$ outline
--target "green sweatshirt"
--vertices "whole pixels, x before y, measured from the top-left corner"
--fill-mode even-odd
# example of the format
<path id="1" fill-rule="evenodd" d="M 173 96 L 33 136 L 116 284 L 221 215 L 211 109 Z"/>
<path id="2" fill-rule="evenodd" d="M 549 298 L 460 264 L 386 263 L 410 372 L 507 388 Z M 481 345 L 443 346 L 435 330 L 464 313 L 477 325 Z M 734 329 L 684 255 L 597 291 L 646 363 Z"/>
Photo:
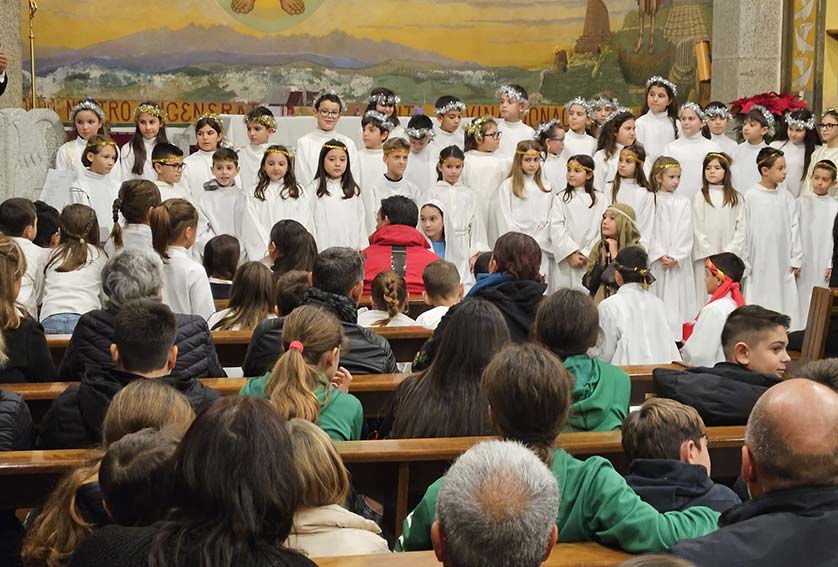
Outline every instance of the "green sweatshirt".
<path id="1" fill-rule="evenodd" d="M 622 421 L 626 418 L 629 408 L 631 384 L 630 377 L 620 368 L 583 355 L 564 358 L 564 365 L 575 378 L 575 384 L 572 394 L 573 403 L 568 424 L 564 428 L 564 432 L 597 431 L 608 431 L 620 429 Z"/>
<path id="2" fill-rule="evenodd" d="M 717 530 L 719 513 L 705 507 L 695 507 L 679 512 L 660 513 L 650 505 L 643 502 L 605 458 L 593 456 L 583 461 L 576 459 L 561 449 L 553 449 L 552 471 L 558 483 L 561 497 L 556 523 L 559 531 L 559 542 L 593 541 L 621 548 L 628 552 L 635 553 L 666 551 L 672 545 L 681 540 L 701 537 Z M 430 535 L 431 525 L 435 518 L 437 497 L 442 478 L 429 487 L 420 503 L 403 523 L 403 533 L 396 545 L 396 551 L 432 550 Z"/>
<path id="3" fill-rule="evenodd" d="M 360 440 L 363 426 L 363 411 L 361 403 L 355 396 L 343 392 L 329 385 L 330 396 L 326 403 L 326 388 L 321 386 L 315 392 L 321 406 L 318 424 L 327 434 L 334 441 Z M 248 379 L 240 391 L 240 395 L 248 395 L 265 398 L 264 388 L 270 376 L 270 371 L 262 376 Z"/>

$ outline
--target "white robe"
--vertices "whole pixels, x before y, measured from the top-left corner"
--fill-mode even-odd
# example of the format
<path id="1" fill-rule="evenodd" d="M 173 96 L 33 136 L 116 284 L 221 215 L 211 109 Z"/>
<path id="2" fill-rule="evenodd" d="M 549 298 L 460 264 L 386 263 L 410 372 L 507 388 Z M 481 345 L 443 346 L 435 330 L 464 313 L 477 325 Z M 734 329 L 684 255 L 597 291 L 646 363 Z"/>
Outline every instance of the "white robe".
<path id="1" fill-rule="evenodd" d="M 204 191 L 198 202 L 197 208 L 205 220 L 205 224 L 199 226 L 195 245 L 202 254 L 206 243 L 212 238 L 219 235 L 225 234 L 240 238 L 242 231 L 242 221 L 245 205 L 245 195 L 242 189 L 234 184 L 229 187 L 220 187 L 214 191 Z"/>
<path id="2" fill-rule="evenodd" d="M 650 110 L 638 118 L 635 123 L 636 131 L 636 140 L 643 145 L 646 152 L 646 163 L 653 163 L 657 157 L 664 155 L 664 150 L 667 145 L 676 139 L 675 128 L 672 118 L 668 114 L 666 110 L 657 113 Z"/>
<path id="3" fill-rule="evenodd" d="M 690 200 L 696 192 L 700 192 L 704 180 L 703 161 L 708 153 L 721 151 L 720 146 L 704 137 L 701 133 L 688 137 L 684 135 L 666 146 L 662 155 L 674 158 L 681 164 L 681 176 L 680 183 L 675 192 Z M 649 164 L 654 163 L 647 160 Z"/>
<path id="4" fill-rule="evenodd" d="M 747 281 L 744 296 L 749 304 L 756 304 L 787 315 L 791 318 L 790 331 L 802 329 L 802 322 L 799 312 L 799 301 L 796 278 L 789 270 L 793 267 L 802 267 L 803 257 L 800 231 L 798 203 L 789 192 L 780 188 L 771 191 L 758 183 L 744 194 L 748 221 L 748 256 L 752 271 Z"/>
<path id="5" fill-rule="evenodd" d="M 319 252 L 331 247 L 338 246 L 361 250 L 369 245 L 368 233 L 366 229 L 364 204 L 360 195 L 344 200 L 340 180 L 328 179 L 327 184 L 328 194 L 317 197 L 317 187 L 320 180 L 314 180 L 306 187 L 315 201 L 314 207 L 315 221 L 315 236 Z"/>
<path id="6" fill-rule="evenodd" d="M 122 224 L 122 237 L 123 243 L 122 247 L 117 248 L 112 236 L 110 236 L 104 246 L 105 251 L 110 258 L 119 251 L 125 250 L 154 252 L 153 243 L 153 236 L 149 225 L 141 224 Z"/>
<path id="7" fill-rule="evenodd" d="M 382 310 L 369 309 L 358 311 L 357 324 L 362 327 L 376 327 L 376 323 L 382 320 L 386 320 L 389 316 L 387 312 Z M 396 327 L 417 326 L 416 321 L 402 313 L 398 313 L 393 319 L 389 321 L 385 327 Z"/>
<path id="8" fill-rule="evenodd" d="M 804 172 L 805 154 L 805 144 L 795 144 L 788 140 L 783 141 L 775 141 L 770 144 L 770 147 L 778 149 L 784 152 L 784 156 L 786 163 L 786 180 L 780 185 L 786 189 L 796 198 L 801 195 L 802 176 Z"/>
<path id="9" fill-rule="evenodd" d="M 188 186 L 183 183 L 183 180 L 174 185 L 158 179 L 154 181 L 158 188 L 161 198 L 161 203 L 169 199 L 179 198 L 184 199 L 195 205 L 196 203 L 194 198 Z"/>
<path id="10" fill-rule="evenodd" d="M 260 200 L 251 192 L 245 196 L 244 209 L 240 240 L 248 261 L 259 261 L 267 256 L 271 230 L 274 224 L 282 220 L 289 219 L 296 220 L 301 224 L 313 235 L 315 230 L 314 221 L 314 203 L 313 194 L 308 188 L 300 190 L 300 196 L 296 200 L 290 197 L 284 198 L 280 195 L 284 181 L 278 180 L 269 183 L 265 191 L 265 200 Z"/>
<path id="11" fill-rule="evenodd" d="M 599 305 L 600 325 L 603 332 L 602 341 L 597 358 L 612 365 L 637 365 L 666 364 L 676 361 L 681 361 L 681 357 L 671 336 L 663 302 L 649 290 L 644 290 L 640 283 L 629 283 L 621 286 L 615 294 L 603 300 Z"/>
<path id="12" fill-rule="evenodd" d="M 724 134 L 715 135 L 711 133 L 711 141 L 717 143 L 721 149 L 721 151 L 725 153 L 732 158 L 736 151 L 739 144 L 733 139 Z"/>
<path id="13" fill-rule="evenodd" d="M 527 140 L 530 141 L 534 139 L 535 135 L 534 129 L 526 124 L 522 121 L 514 122 L 509 122 L 504 119 L 501 119 L 497 121 L 497 129 L 501 134 L 500 143 L 498 153 L 502 156 L 510 159 L 514 157 L 518 142 Z"/>
<path id="14" fill-rule="evenodd" d="M 575 155 L 586 155 L 593 157 L 596 152 L 597 140 L 593 137 L 586 133 L 582 134 L 578 134 L 570 130 L 566 130 L 564 152 L 568 159 Z"/>
<path id="15" fill-rule="evenodd" d="M 372 183 L 376 181 L 387 172 L 387 166 L 383 160 L 383 149 L 372 150 L 363 147 L 358 150 L 359 156 L 359 167 L 352 172 L 358 171 L 359 175 L 355 180 L 361 188 L 363 193 L 368 187 Z"/>
<path id="16" fill-rule="evenodd" d="M 363 199 L 366 216 L 366 229 L 368 234 L 372 234 L 376 230 L 377 222 L 377 214 L 381 206 L 381 201 L 387 198 L 398 195 L 410 198 L 420 208 L 425 197 L 425 193 L 405 177 L 397 181 L 390 180 L 384 173 L 374 179 L 370 179 L 366 187 L 362 189 L 361 195 Z"/>
<path id="17" fill-rule="evenodd" d="M 189 192 L 193 195 L 201 195 L 203 192 L 203 184 L 213 179 L 212 166 L 212 158 L 213 152 L 199 150 L 184 159 L 185 169 L 184 167 L 181 183 L 189 188 Z M 248 188 L 241 184 L 240 177 L 237 177 L 236 184 L 247 192 Z"/>
<path id="18" fill-rule="evenodd" d="M 22 237 L 12 237 L 23 253 L 27 263 L 26 269 L 21 280 L 21 286 L 16 299 L 18 303 L 22 304 L 33 318 L 38 319 L 38 306 L 42 297 L 45 278 L 44 269 L 49 257 L 51 250 L 37 246 L 31 241 Z"/>
<path id="19" fill-rule="evenodd" d="M 733 299 L 728 295 L 703 307 L 694 326 L 691 336 L 685 343 L 681 352 L 684 362 L 694 366 L 713 367 L 716 363 L 725 361 L 721 336 L 725 324 L 729 315 L 737 306 Z"/>
<path id="20" fill-rule="evenodd" d="M 806 178 L 803 182 L 801 188 L 800 195 L 809 194 L 813 193 L 811 182 L 811 178 L 814 170 L 814 166 L 818 161 L 825 160 L 830 160 L 838 167 L 838 147 L 830 148 L 825 145 L 817 147 L 813 153 L 811 158 L 809 167 Z M 838 196 L 838 190 L 834 187 L 830 190 L 830 194 L 834 197 Z"/>
<path id="21" fill-rule="evenodd" d="M 802 327 L 807 323 L 813 287 L 829 287 L 829 279 L 825 277 L 826 270 L 832 268 L 833 241 L 831 234 L 838 209 L 838 201 L 829 195 L 819 196 L 812 193 L 802 196 L 798 201 L 800 212 L 800 228 L 803 253 L 803 262 L 800 275 L 797 281 L 800 307 L 799 312 Z"/>
<path id="22" fill-rule="evenodd" d="M 157 143 L 157 137 L 150 140 L 143 138 L 143 142 L 146 152 L 146 158 L 143 167 L 142 174 L 138 175 L 132 172 L 135 162 L 135 156 L 133 152 L 132 141 L 123 145 L 120 152 L 120 158 L 117 164 L 120 169 L 120 176 L 122 181 L 136 179 L 155 180 L 157 176 L 152 163 L 152 153 Z"/>
<path id="23" fill-rule="evenodd" d="M 651 288 L 664 303 L 673 341 L 678 342 L 682 340 L 682 324 L 693 320 L 697 311 L 695 285 L 692 260 L 693 237 L 691 204 L 689 199 L 675 193 L 659 192 L 657 196 L 654 234 L 649 255 L 652 273 L 656 279 Z M 660 260 L 664 256 L 669 256 L 677 260 L 677 265 L 665 270 Z"/>
<path id="24" fill-rule="evenodd" d="M 441 129 L 437 123 L 435 130 L 435 136 L 430 146 L 434 155 L 438 158 L 441 151 L 447 147 L 454 145 L 463 150 L 464 148 L 464 131 L 459 127 L 453 132 L 448 132 Z"/>
<path id="25" fill-rule="evenodd" d="M 757 158 L 759 151 L 768 146 L 764 142 L 757 145 L 750 144 L 746 141 L 738 145 L 735 154 L 732 156 L 733 162 L 731 166 L 732 181 L 733 187 L 742 193 L 760 182 L 761 178 L 757 164 Z"/>
<path id="26" fill-rule="evenodd" d="M 606 201 L 609 205 L 615 202 L 630 206 L 634 209 L 637 227 L 640 234 L 640 241 L 644 248 L 649 252 L 654 235 L 655 213 L 655 194 L 640 186 L 632 179 L 622 178 L 616 200 L 612 200 L 613 189 L 609 186 L 606 195 Z"/>
<path id="27" fill-rule="evenodd" d="M 215 312 L 215 308 L 209 280 L 203 266 L 194 260 L 191 252 L 183 247 L 171 246 L 166 250 L 170 258 L 164 261 L 163 272 L 162 301 L 169 306 L 175 314 L 187 314 L 198 315 L 207 320 Z"/>
<path id="28" fill-rule="evenodd" d="M 624 146 L 617 144 L 615 152 L 610 158 L 606 159 L 605 150 L 598 150 L 594 156 L 595 169 L 594 174 L 594 184 L 597 189 L 604 193 L 610 191 L 612 183 L 617 174 L 619 159 L 619 155 Z"/>
<path id="29" fill-rule="evenodd" d="M 360 173 L 359 155 L 356 144 L 350 137 L 335 131 L 326 131 L 316 128 L 315 130 L 298 139 L 295 154 L 295 172 L 297 181 L 302 187 L 306 187 L 314 180 L 318 167 L 319 156 L 324 144 L 333 139 L 343 142 L 347 148 L 350 170 L 357 184 Z"/>
<path id="30" fill-rule="evenodd" d="M 118 197 L 120 182 L 110 175 L 104 175 L 93 173 L 88 168 L 78 172 L 77 178 L 70 187 L 70 202 L 88 205 L 96 212 L 100 230 L 100 243 L 106 241 L 113 226 L 113 202 Z"/>
<path id="31" fill-rule="evenodd" d="M 493 153 L 471 150 L 465 153 L 466 156 L 461 181 L 474 191 L 478 205 L 478 209 L 487 232 L 488 244 L 491 250 L 498 235 L 498 231 L 495 218 L 496 196 L 500 186 L 510 173 L 511 161 L 500 156 L 498 152 Z"/>
<path id="32" fill-rule="evenodd" d="M 567 186 L 567 167 L 568 155 L 564 153 L 557 155 L 547 152 L 546 158 L 543 163 L 542 168 L 542 175 L 550 184 L 554 191 L 564 190 Z"/>
<path id="33" fill-rule="evenodd" d="M 241 182 L 240 186 L 247 191 L 251 191 L 256 185 L 258 181 L 258 176 L 261 163 L 265 151 L 270 145 L 270 143 L 256 145 L 250 144 L 241 148 L 237 151 L 238 155 L 240 172 L 238 177 Z M 192 193 L 199 196 L 202 192 L 202 183 L 201 185 L 201 191 L 195 192 L 194 188 Z M 212 167 L 211 158 L 210 160 L 210 168 Z M 189 183 L 194 184 L 190 179 Z M 209 178 L 213 178 L 212 173 Z"/>
<path id="34" fill-rule="evenodd" d="M 486 233 L 478 207 L 476 196 L 470 188 L 460 183 L 452 185 L 444 181 L 438 181 L 426 194 L 424 201 L 435 200 L 443 204 L 444 225 L 445 229 L 445 260 L 454 263 L 457 267 L 463 284 L 474 284 L 474 278 L 470 269 L 470 258 L 479 253 L 489 251 Z"/>
<path id="35" fill-rule="evenodd" d="M 413 184 L 421 195 L 423 193 L 436 182 L 437 176 L 436 166 L 438 161 L 438 153 L 436 157 L 430 144 L 421 151 L 417 153 L 412 151 L 409 153 L 408 162 L 403 178 Z"/>
<path id="36" fill-rule="evenodd" d="M 542 179 L 542 183 L 547 191 L 542 191 L 535 182 L 534 176 L 524 176 L 524 198 L 517 197 L 513 194 L 511 177 L 504 181 L 498 189 L 497 197 L 496 220 L 499 237 L 508 232 L 519 232 L 531 236 L 541 247 L 542 253 L 540 273 L 547 279 L 552 256 L 552 252 L 550 244 L 550 214 L 553 197 L 553 193 L 548 182 Z"/>
<path id="37" fill-rule="evenodd" d="M 574 188 L 570 201 L 565 200 L 564 190 L 556 190 L 552 202 L 550 216 L 550 237 L 552 256 L 552 264 L 549 271 L 549 293 L 564 288 L 569 288 L 587 291 L 582 284 L 582 279 L 586 271 L 586 264 L 579 268 L 571 268 L 567 258 L 578 250 L 588 258 L 594 245 L 600 240 L 602 217 L 607 205 L 605 196 L 596 190 L 595 195 L 596 203 L 592 206 L 591 199 L 585 191 L 584 187 Z"/>
<path id="38" fill-rule="evenodd" d="M 56 154 L 56 163 L 55 168 L 58 170 L 72 170 L 78 172 L 86 169 L 82 162 L 82 158 L 86 147 L 87 141 L 79 137 L 76 138 L 60 146 Z M 113 179 L 118 182 L 121 182 L 120 155 L 117 147 L 117 153 L 116 162 L 109 175 Z"/>

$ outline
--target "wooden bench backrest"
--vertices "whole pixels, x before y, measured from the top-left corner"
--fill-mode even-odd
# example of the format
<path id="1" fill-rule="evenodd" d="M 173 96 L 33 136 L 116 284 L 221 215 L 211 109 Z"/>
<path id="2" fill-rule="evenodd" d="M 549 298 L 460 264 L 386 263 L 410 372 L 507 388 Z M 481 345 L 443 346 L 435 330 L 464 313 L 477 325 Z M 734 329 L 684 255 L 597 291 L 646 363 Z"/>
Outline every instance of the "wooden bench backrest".
<path id="1" fill-rule="evenodd" d="M 838 289 L 815 287 L 812 291 L 812 296 L 808 316 L 807 324 L 805 329 L 800 359 L 801 364 L 815 360 L 819 360 L 824 357 L 833 311 L 833 307 Z"/>

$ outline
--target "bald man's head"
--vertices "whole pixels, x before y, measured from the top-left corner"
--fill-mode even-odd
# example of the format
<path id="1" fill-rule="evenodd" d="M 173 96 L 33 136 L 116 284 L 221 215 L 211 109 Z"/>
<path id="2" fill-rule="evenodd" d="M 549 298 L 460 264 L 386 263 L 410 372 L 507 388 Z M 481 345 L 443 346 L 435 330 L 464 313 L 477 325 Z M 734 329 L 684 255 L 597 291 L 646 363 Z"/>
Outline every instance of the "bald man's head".
<path id="1" fill-rule="evenodd" d="M 764 492 L 793 486 L 814 485 L 838 485 L 838 393 L 823 385 L 810 380 L 796 379 L 783 382 L 769 389 L 756 403 L 748 421 L 745 443 L 751 455 L 756 474 Z"/>

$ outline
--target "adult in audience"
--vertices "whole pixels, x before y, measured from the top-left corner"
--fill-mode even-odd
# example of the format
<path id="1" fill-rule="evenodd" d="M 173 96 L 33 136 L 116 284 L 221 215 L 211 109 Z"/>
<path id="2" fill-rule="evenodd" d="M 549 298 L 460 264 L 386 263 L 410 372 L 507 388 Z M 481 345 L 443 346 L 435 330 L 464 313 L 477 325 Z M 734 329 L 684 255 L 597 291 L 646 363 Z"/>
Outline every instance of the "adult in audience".
<path id="1" fill-rule="evenodd" d="M 295 513 L 293 526 L 286 544 L 289 548 L 298 550 L 310 557 L 319 557 L 389 553 L 388 543 L 380 536 L 381 530 L 377 524 L 343 508 L 350 489 L 348 474 L 340 456 L 331 440 L 321 428 L 306 419 L 294 418 L 287 423 L 293 447 L 294 461 L 299 481 L 299 507 Z"/>
<path id="2" fill-rule="evenodd" d="M 510 441 L 487 441 L 476 445 L 461 456 L 448 471 L 441 484 L 437 501 L 437 519 L 431 528 L 431 536 L 437 559 L 446 567 L 466 567 L 478 565 L 490 565 L 500 567 L 538 567 L 548 558 L 558 538 L 555 515 L 559 505 L 559 487 L 550 470 L 526 446 Z"/>
<path id="3" fill-rule="evenodd" d="M 440 259 L 431 249 L 431 245 L 422 233 L 416 229 L 419 219 L 419 212 L 416 204 L 412 199 L 399 195 L 395 195 L 382 200 L 377 215 L 377 229 L 369 238 L 370 246 L 362 251 L 364 258 L 364 295 L 371 294 L 371 282 L 380 272 L 392 270 L 406 279 L 408 293 L 420 296 L 425 290 L 422 274 L 427 265 Z"/>
<path id="4" fill-rule="evenodd" d="M 309 273 L 301 270 L 291 270 L 276 278 L 276 311 L 278 316 L 283 317 L 288 316 L 297 307 L 301 305 L 304 299 L 305 293 L 310 287 L 309 280 Z"/>
<path id="5" fill-rule="evenodd" d="M 341 363 L 353 374 L 393 373 L 397 371 L 395 358 L 387 339 L 357 324 L 357 305 L 362 295 L 364 270 L 361 254 L 349 248 L 333 247 L 318 254 L 311 273 L 311 288 L 307 289 L 302 303 L 322 306 L 337 316 L 349 342 L 349 351 L 341 355 Z M 282 328 L 284 318 L 263 321 L 254 332 L 246 353 L 243 369 L 244 376 L 260 376 L 272 368 L 280 354 Z"/>
<path id="6" fill-rule="evenodd" d="M 503 438 L 524 442 L 551 469 L 558 483 L 561 499 L 557 512 L 556 522 L 560 542 L 597 541 L 635 553 L 667 550 L 676 541 L 708 534 L 716 529 L 719 514 L 705 507 L 696 507 L 680 512 L 662 514 L 640 499 L 608 461 L 596 455 L 580 461 L 554 445 L 566 422 L 571 404 L 572 379 L 557 357 L 542 347 L 532 344 L 507 346 L 493 358 L 483 374 L 483 387 L 495 426 Z M 407 551 L 431 549 L 431 525 L 434 519 L 441 479 L 431 485 L 420 503 L 404 522 L 402 535 L 396 548 Z"/>
<path id="7" fill-rule="evenodd" d="M 268 248 L 269 256 L 272 263 L 271 267 L 275 277 L 279 277 L 292 270 L 298 270 L 306 272 L 311 272 L 318 253 L 315 239 L 300 222 L 290 219 L 285 219 L 274 224 L 271 230 Z"/>
<path id="8" fill-rule="evenodd" d="M 823 384 L 838 392 L 838 358 L 828 358 L 810 362 L 795 372 L 795 377 L 809 379 Z"/>
<path id="9" fill-rule="evenodd" d="M 78 544 L 93 531 L 113 521 L 105 509 L 98 480 L 99 459 L 79 467 L 64 477 L 48 498 L 26 534 L 22 555 L 26 564 L 41 567 L 63 567 Z M 187 399 L 173 388 L 155 380 L 138 380 L 125 387 L 113 398 L 103 421 L 103 447 L 107 448 L 129 434 L 148 428 L 158 430 L 165 429 L 169 434 L 181 437 L 194 419 L 194 413 Z"/>
<path id="10" fill-rule="evenodd" d="M 476 282 L 462 302 L 450 308 L 437 327 L 432 338 L 428 340 L 417 355 L 413 366 L 414 370 L 422 370 L 430 364 L 436 354 L 438 347 L 438 339 L 455 312 L 471 299 L 484 299 L 498 307 L 505 319 L 513 342 L 520 343 L 528 341 L 536 310 L 543 297 L 547 287 L 540 272 L 541 260 L 541 248 L 532 237 L 519 232 L 508 232 L 496 240 L 489 266 L 489 274 L 479 274 Z"/>
<path id="11" fill-rule="evenodd" d="M 171 372 L 175 365 L 179 350 L 175 344 L 176 320 L 168 306 L 152 299 L 140 299 L 125 304 L 113 320 L 114 343 L 110 348 L 114 368 L 101 369 L 92 366 L 83 377 L 80 384 L 71 386 L 55 399 L 44 418 L 38 444 L 42 449 L 78 448 L 96 445 L 101 438 L 101 425 L 111 399 L 125 386 L 136 380 L 151 379 L 167 384 L 185 395 L 197 413 L 220 395 L 194 378 L 172 376 Z"/>
<path id="12" fill-rule="evenodd" d="M 510 342 L 509 332 L 502 315 L 495 306 L 484 300 L 474 300 L 468 302 L 454 314 L 441 337 L 438 352 L 430 366 L 420 373 L 407 377 L 396 390 L 391 413 L 392 430 L 386 422 L 381 432 L 395 438 L 422 438 L 490 435 L 493 429 L 489 420 L 488 406 L 480 385 L 481 375 L 492 356 Z"/>
<path id="13" fill-rule="evenodd" d="M 162 282 L 162 262 L 158 254 L 150 251 L 126 250 L 109 259 L 102 272 L 102 284 L 107 300 L 105 309 L 91 311 L 81 317 L 74 331 L 59 370 L 59 376 L 68 381 L 80 381 L 90 366 L 101 371 L 115 367 L 109 348 L 114 341 L 114 318 L 126 303 L 136 299 L 151 298 L 159 301 Z M 221 377 L 226 375 L 220 365 L 209 329 L 204 319 L 197 315 L 176 314 L 178 358 L 171 375 L 184 378 Z"/>
<path id="14" fill-rule="evenodd" d="M 810 380 L 792 379 L 772 387 L 756 402 L 748 421 L 742 456 L 742 476 L 753 499 L 722 514 L 719 531 L 705 537 L 676 544 L 670 552 L 692 561 L 700 567 L 707 566 L 767 567 L 795 565 L 834 565 L 838 550 L 838 450 L 838 393 L 823 385 Z"/>
<path id="15" fill-rule="evenodd" d="M 88 537 L 76 550 L 68 567 L 193 567 L 227 567 L 233 565 L 253 567 L 314 567 L 313 563 L 301 555 L 282 546 L 290 533 L 300 492 L 290 436 L 283 419 L 266 401 L 251 397 L 230 396 L 218 401 L 198 416 L 182 440 L 177 453 L 173 480 L 177 505 L 164 522 L 146 527 L 106 526 Z"/>

